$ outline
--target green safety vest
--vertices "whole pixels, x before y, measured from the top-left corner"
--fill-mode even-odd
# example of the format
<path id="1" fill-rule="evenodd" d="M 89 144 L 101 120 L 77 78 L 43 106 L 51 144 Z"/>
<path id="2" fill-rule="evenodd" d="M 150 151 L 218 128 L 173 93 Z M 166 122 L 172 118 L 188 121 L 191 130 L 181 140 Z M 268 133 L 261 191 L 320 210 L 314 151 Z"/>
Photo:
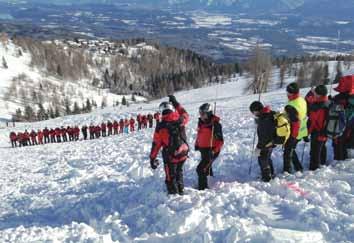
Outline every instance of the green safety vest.
<path id="1" fill-rule="evenodd" d="M 297 138 L 299 140 L 307 136 L 308 136 L 307 123 L 307 104 L 304 98 L 300 97 L 297 98 L 288 102 L 288 106 L 289 105 L 293 107 L 297 110 L 300 122 L 300 129 Z"/>

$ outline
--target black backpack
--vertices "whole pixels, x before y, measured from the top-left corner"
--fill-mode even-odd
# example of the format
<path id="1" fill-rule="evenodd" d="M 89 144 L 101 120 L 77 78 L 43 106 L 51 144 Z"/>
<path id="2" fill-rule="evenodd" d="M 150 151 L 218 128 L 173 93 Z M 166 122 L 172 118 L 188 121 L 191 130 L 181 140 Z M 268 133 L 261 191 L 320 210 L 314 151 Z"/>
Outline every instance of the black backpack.
<path id="1" fill-rule="evenodd" d="M 179 121 L 175 122 L 166 122 L 161 126 L 169 130 L 169 144 L 167 148 L 166 149 L 170 158 L 171 158 L 171 162 L 176 163 L 183 161 L 188 158 L 189 147 L 185 137 L 185 134 L 181 127 L 181 123 Z"/>

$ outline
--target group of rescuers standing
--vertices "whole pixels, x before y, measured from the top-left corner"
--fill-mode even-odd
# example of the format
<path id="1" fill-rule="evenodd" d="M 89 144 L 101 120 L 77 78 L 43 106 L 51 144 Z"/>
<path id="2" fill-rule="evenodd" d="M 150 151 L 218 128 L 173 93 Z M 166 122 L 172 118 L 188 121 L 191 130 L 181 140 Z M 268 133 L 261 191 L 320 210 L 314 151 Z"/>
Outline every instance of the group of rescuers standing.
<path id="1" fill-rule="evenodd" d="M 262 181 L 269 182 L 275 175 L 271 157 L 273 149 L 278 145 L 283 146 L 283 173 L 292 173 L 292 167 L 297 172 L 303 172 L 303 166 L 296 152 L 296 147 L 300 141 L 310 142 L 310 157 L 309 170 L 315 170 L 326 163 L 327 158 L 326 142 L 329 137 L 333 140 L 334 160 L 344 160 L 348 157 L 347 150 L 354 148 L 353 134 L 354 108 L 354 89 L 353 80 L 341 80 L 338 86 L 335 90 L 339 93 L 333 97 L 328 97 L 327 87 L 322 85 L 312 88 L 304 98 L 300 96 L 298 83 L 291 83 L 286 87 L 288 102 L 282 113 L 272 111 L 270 107 L 264 105 L 259 101 L 255 101 L 250 104 L 250 112 L 254 115 L 257 126 L 258 142 L 253 152 L 258 158 Z M 162 117 L 155 130 L 150 155 L 150 167 L 155 170 L 159 164 L 157 157 L 161 147 L 165 176 L 165 182 L 168 194 L 184 194 L 183 169 L 184 164 L 188 157 L 189 147 L 187 143 L 185 127 L 189 120 L 189 115 L 173 95 L 169 95 L 169 101 L 161 103 L 159 107 Z M 205 103 L 199 107 L 199 116 L 197 134 L 195 145 L 195 151 L 200 151 L 201 159 L 196 169 L 198 176 L 198 190 L 208 189 L 208 176 L 213 176 L 212 164 L 219 155 L 224 143 L 222 128 L 219 117 L 215 115 L 211 104 Z M 343 109 L 347 111 L 346 124 L 341 133 L 328 135 L 329 116 L 332 119 L 330 111 L 334 104 L 340 105 Z M 283 128 L 279 124 L 276 119 L 279 115 L 287 121 Z M 279 137 L 277 129 L 284 129 L 290 130 L 283 137 Z"/>

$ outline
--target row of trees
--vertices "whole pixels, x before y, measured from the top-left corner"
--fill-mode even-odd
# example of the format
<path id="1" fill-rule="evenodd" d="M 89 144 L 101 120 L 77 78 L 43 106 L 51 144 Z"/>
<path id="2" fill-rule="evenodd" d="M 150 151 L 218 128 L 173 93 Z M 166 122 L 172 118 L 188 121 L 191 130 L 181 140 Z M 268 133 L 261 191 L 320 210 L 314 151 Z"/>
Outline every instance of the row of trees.
<path id="1" fill-rule="evenodd" d="M 274 59 L 271 58 L 270 54 L 258 46 L 256 45 L 249 60 L 245 63 L 244 68 L 250 73 L 252 77 L 250 82 L 246 89 L 248 91 L 252 91 L 254 94 L 259 93 L 267 92 L 274 66 L 278 68 L 279 72 L 279 88 L 283 88 L 285 83 L 286 77 L 295 77 L 301 88 L 302 87 L 313 87 L 322 84 L 327 84 L 331 83 L 331 78 L 333 83 L 338 83 L 343 74 L 343 65 L 345 69 L 350 69 L 354 59 L 354 55 L 345 55 L 347 56 L 339 55 L 334 57 L 328 56 L 310 56 L 306 55 L 301 57 L 278 57 Z M 330 61 L 336 67 L 332 74 L 335 73 L 335 77 L 331 77 L 329 65 Z"/>
<path id="2" fill-rule="evenodd" d="M 40 69 L 50 75 L 54 75 L 59 78 L 65 80 L 92 80 L 90 84 L 96 87 L 108 89 L 112 92 L 118 94 L 130 94 L 139 92 L 145 96 L 159 97 L 165 95 L 167 91 L 175 91 L 195 87 L 200 87 L 205 84 L 214 77 L 221 75 L 231 75 L 232 73 L 239 72 L 239 65 L 216 65 L 212 61 L 189 50 L 181 50 L 173 47 L 161 46 L 153 42 L 147 43 L 148 48 L 139 48 L 135 46 L 127 46 L 127 44 L 135 45 L 147 42 L 141 38 L 134 41 L 115 41 L 113 45 L 122 49 L 114 54 L 98 55 L 89 51 L 84 47 L 72 47 L 62 44 L 57 44 L 53 42 L 42 42 L 28 38 L 17 38 L 13 40 L 17 45 L 21 46 L 23 50 L 30 53 L 32 57 L 31 65 Z M 155 86 L 162 87 L 156 90 Z M 133 48 L 134 52 L 129 51 Z"/>
<path id="3" fill-rule="evenodd" d="M 46 109 L 41 103 L 37 103 L 27 104 L 24 109 L 18 108 L 13 116 L 13 120 L 18 122 L 21 121 L 25 121 L 29 122 L 46 120 L 56 118 L 65 115 L 73 115 L 87 113 L 91 112 L 93 109 L 97 109 L 98 107 L 97 103 L 93 100 L 86 99 L 86 102 L 80 106 L 76 100 L 72 106 L 70 101 L 67 97 L 63 102 L 63 104 L 51 105 Z M 129 103 L 124 95 L 120 103 L 118 100 L 113 103 L 113 106 L 124 105 L 129 105 Z M 107 100 L 103 99 L 100 107 L 103 108 L 107 106 Z"/>

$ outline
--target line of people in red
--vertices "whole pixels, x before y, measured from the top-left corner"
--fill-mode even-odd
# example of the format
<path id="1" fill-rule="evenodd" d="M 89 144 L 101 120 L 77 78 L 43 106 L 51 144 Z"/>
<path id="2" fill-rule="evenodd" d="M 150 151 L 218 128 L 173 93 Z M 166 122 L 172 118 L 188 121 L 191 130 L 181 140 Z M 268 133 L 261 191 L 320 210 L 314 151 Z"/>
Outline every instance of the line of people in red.
<path id="1" fill-rule="evenodd" d="M 51 143 L 58 143 L 79 140 L 81 130 L 83 140 L 92 139 L 125 133 L 134 132 L 136 124 L 137 122 L 137 130 L 153 127 L 154 119 L 156 124 L 160 121 L 160 113 L 156 112 L 154 115 L 150 114 L 146 115 L 138 114 L 136 118 L 131 117 L 131 119 L 121 119 L 118 121 L 114 120 L 114 121 L 103 122 L 99 125 L 95 125 L 91 124 L 90 126 L 83 125 L 80 130 L 79 126 L 69 127 L 71 126 L 53 128 L 49 129 L 46 127 L 42 130 L 40 129 L 36 131 L 34 129 L 30 132 L 26 130 L 23 132 L 10 132 L 9 137 L 13 148 L 18 146 L 20 147 Z"/>

